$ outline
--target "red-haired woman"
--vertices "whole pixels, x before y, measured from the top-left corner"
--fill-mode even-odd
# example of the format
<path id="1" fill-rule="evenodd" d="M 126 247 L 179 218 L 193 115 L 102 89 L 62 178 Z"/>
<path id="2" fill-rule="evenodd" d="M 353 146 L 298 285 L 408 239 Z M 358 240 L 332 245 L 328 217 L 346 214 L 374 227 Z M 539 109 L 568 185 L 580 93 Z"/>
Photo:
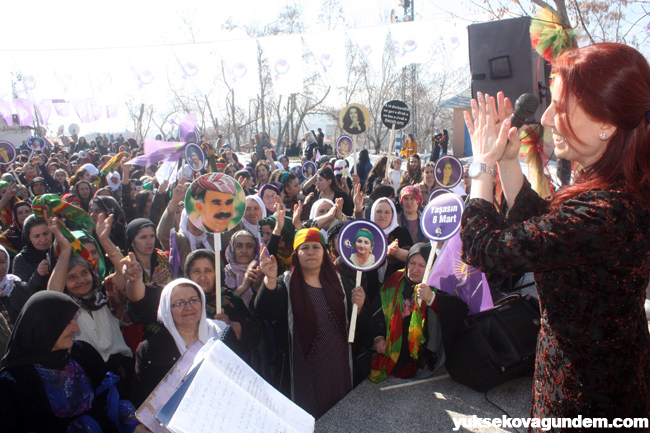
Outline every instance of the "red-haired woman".
<path id="1" fill-rule="evenodd" d="M 534 271 L 542 316 L 537 348 L 532 414 L 536 418 L 605 417 L 609 418 L 647 417 L 650 410 L 650 337 L 643 306 L 650 270 L 650 202 L 647 197 L 650 186 L 650 67 L 646 59 L 633 48 L 617 44 L 598 44 L 564 54 L 554 64 L 555 79 L 551 104 L 542 118 L 542 125 L 552 129 L 556 156 L 579 163 L 582 168 L 573 185 L 564 188 L 549 200 L 543 200 L 533 191 L 521 171 L 518 160 L 519 139 L 508 118 L 513 106 L 498 94 L 498 111 L 495 99 L 481 94 L 472 103 L 473 122 L 467 112 L 464 117 L 472 138 L 475 166 L 468 171 L 472 177 L 471 197 L 462 219 L 463 259 L 483 271 L 513 274 Z M 506 222 L 492 204 L 493 167 L 497 164 L 509 210 Z"/>

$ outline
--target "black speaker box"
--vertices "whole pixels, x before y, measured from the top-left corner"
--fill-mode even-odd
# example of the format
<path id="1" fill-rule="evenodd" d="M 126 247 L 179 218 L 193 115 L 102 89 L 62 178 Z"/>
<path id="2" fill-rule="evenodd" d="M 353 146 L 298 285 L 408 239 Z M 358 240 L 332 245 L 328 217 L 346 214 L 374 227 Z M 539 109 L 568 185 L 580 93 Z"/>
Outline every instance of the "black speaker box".
<path id="1" fill-rule="evenodd" d="M 451 348 L 446 350 L 446 367 L 452 379 L 477 391 L 482 392 L 511 379 L 533 371 L 535 359 L 537 338 L 540 327 L 540 314 L 538 301 L 528 295 L 521 297 L 512 294 L 493 308 L 467 317 Z"/>
<path id="2" fill-rule="evenodd" d="M 540 97 L 540 106 L 535 116 L 535 121 L 539 122 L 543 113 L 547 107 L 547 100 L 540 95 L 548 95 L 549 92 L 541 88 L 549 86 L 550 65 L 536 53 L 532 46 L 529 32 L 531 21 L 531 17 L 522 17 L 475 24 L 468 26 L 469 53 L 470 65 L 472 76 L 472 98 L 476 97 L 477 92 L 487 93 L 492 96 L 496 96 L 497 92 L 502 91 L 514 103 L 519 96 L 524 93 L 531 93 Z"/>

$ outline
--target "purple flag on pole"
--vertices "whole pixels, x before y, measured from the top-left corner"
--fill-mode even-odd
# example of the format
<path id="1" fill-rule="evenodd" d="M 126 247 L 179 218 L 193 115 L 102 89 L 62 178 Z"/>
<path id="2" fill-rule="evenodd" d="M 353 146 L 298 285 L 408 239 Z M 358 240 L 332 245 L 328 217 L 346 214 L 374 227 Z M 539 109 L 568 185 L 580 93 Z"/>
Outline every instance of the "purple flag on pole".
<path id="1" fill-rule="evenodd" d="M 75 110 L 81 122 L 86 123 L 92 122 L 94 120 L 92 117 L 92 107 L 89 100 L 80 100 L 78 101 L 73 101 L 72 103 Z"/>
<path id="2" fill-rule="evenodd" d="M 195 128 L 197 124 L 197 120 L 192 113 L 188 113 L 184 119 L 181 122 L 179 126 L 180 132 L 180 137 L 181 141 L 186 142 L 190 141 L 194 142 L 198 142 L 198 137 L 196 137 Z"/>
<path id="3" fill-rule="evenodd" d="M 96 121 L 100 120 L 103 116 L 105 112 L 105 106 L 101 105 L 96 101 L 94 100 L 90 100 L 90 104 L 92 112 L 92 116 L 91 116 L 94 121 Z"/>
<path id="4" fill-rule="evenodd" d="M 451 295 L 459 297 L 469 305 L 470 314 L 474 314 L 494 307 L 489 287 L 484 274 L 475 268 L 462 262 L 460 254 L 462 245 L 459 232 L 448 240 L 435 264 L 428 281 L 428 285 Z"/>
<path id="5" fill-rule="evenodd" d="M 316 156 L 316 161 L 319 161 L 321 157 L 321 155 L 318 149 L 316 151 L 315 158 Z"/>
<path id="6" fill-rule="evenodd" d="M 55 110 L 59 116 L 65 117 L 69 117 L 70 113 L 70 104 L 66 102 L 58 102 L 53 104 L 55 109 Z"/>
<path id="7" fill-rule="evenodd" d="M 8 126 L 13 126 L 13 121 L 11 104 L 8 102 L 4 101 L 0 101 L 0 115 L 4 119 Z"/>
<path id="8" fill-rule="evenodd" d="M 184 143 L 174 142 L 168 142 L 159 140 L 155 140 L 146 138 L 144 141 L 144 155 L 134 158 L 127 162 L 130 164 L 144 166 L 156 163 L 162 161 L 170 161 L 174 162 L 179 160 L 184 151 Z"/>
<path id="9" fill-rule="evenodd" d="M 118 111 L 118 106 L 116 105 L 107 105 L 106 110 L 107 108 L 107 118 L 109 119 L 117 117 Z"/>
<path id="10" fill-rule="evenodd" d="M 176 279 L 180 270 L 181 261 L 181 257 L 180 252 L 177 245 L 176 238 L 176 230 L 172 228 L 170 236 L 170 253 L 169 260 L 170 266 L 172 270 L 172 279 Z"/>
<path id="11" fill-rule="evenodd" d="M 32 112 L 32 104 L 28 100 L 24 99 L 14 99 L 13 103 L 18 115 L 19 121 L 19 126 L 33 126 L 34 120 Z"/>
<path id="12" fill-rule="evenodd" d="M 51 114 L 52 108 L 52 104 L 50 100 L 43 100 L 40 104 L 36 104 L 37 113 L 39 117 L 39 120 L 42 125 L 49 125 L 49 118 Z"/>

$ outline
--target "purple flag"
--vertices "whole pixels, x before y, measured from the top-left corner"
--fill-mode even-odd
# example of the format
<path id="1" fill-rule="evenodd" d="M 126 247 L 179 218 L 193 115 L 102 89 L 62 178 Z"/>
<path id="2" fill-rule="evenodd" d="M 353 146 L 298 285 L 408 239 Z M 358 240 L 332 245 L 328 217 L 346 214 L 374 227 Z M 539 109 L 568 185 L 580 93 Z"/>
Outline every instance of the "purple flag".
<path id="1" fill-rule="evenodd" d="M 316 160 L 317 161 L 319 161 L 321 157 L 321 155 L 318 149 L 316 151 L 316 156 L 315 154 Z"/>
<path id="2" fill-rule="evenodd" d="M 181 122 L 179 126 L 180 132 L 180 137 L 181 141 L 186 142 L 190 141 L 194 142 L 198 142 L 198 137 L 196 136 L 195 129 L 197 122 L 196 118 L 194 117 L 192 113 L 188 113 L 184 119 Z"/>
<path id="3" fill-rule="evenodd" d="M 100 105 L 97 101 L 91 100 L 90 99 L 90 104 L 92 112 L 92 116 L 91 116 L 94 121 L 97 121 L 101 119 L 106 110 L 105 111 L 106 106 Z"/>
<path id="4" fill-rule="evenodd" d="M 469 307 L 469 314 L 474 314 L 494 307 L 489 287 L 484 274 L 475 268 L 462 262 L 460 257 L 462 245 L 459 232 L 448 240 L 435 264 L 428 281 L 429 286 L 438 288 L 444 292 L 458 297 L 467 303 Z"/>
<path id="5" fill-rule="evenodd" d="M 117 117 L 118 111 L 118 106 L 116 105 L 108 105 L 106 106 L 107 112 L 107 117 L 108 119 L 115 118 Z"/>
<path id="6" fill-rule="evenodd" d="M 24 99 L 14 99 L 13 101 L 14 107 L 17 111 L 20 126 L 33 126 L 34 120 L 32 110 L 32 104 L 28 100 Z"/>
<path id="7" fill-rule="evenodd" d="M 70 104 L 66 102 L 58 102 L 53 104 L 55 109 L 55 110 L 59 116 L 65 117 L 69 117 L 70 113 Z"/>
<path id="8" fill-rule="evenodd" d="M 8 126 L 13 126 L 13 121 L 11 104 L 8 102 L 4 101 L 0 101 L 0 115 L 4 119 Z"/>
<path id="9" fill-rule="evenodd" d="M 80 100 L 78 101 L 73 101 L 72 103 L 75 110 L 81 122 L 88 123 L 93 121 L 92 107 L 89 100 Z"/>
<path id="10" fill-rule="evenodd" d="M 50 100 L 43 100 L 40 104 L 36 104 L 37 113 L 39 117 L 39 120 L 42 125 L 49 125 L 49 118 L 51 114 L 52 108 L 52 104 Z"/>
<path id="11" fill-rule="evenodd" d="M 156 163 L 162 161 L 170 161 L 174 162 L 179 160 L 184 151 L 184 143 L 174 142 L 168 142 L 159 140 L 155 140 L 146 138 L 144 141 L 144 155 L 132 159 L 127 163 L 134 165 L 144 166 Z"/>
<path id="12" fill-rule="evenodd" d="M 170 236 L 170 250 L 169 261 L 172 271 L 172 279 L 176 279 L 180 270 L 181 260 L 180 252 L 177 245 L 176 238 L 176 230 L 172 228 Z"/>

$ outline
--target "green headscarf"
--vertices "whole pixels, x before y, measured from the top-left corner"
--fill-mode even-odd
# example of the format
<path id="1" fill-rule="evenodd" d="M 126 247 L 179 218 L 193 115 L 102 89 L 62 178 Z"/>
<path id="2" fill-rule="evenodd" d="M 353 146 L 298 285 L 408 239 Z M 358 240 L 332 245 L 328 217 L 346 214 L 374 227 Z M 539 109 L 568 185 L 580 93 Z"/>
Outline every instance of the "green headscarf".
<path id="1" fill-rule="evenodd" d="M 106 278 L 107 271 L 102 251 L 98 242 L 95 238 L 89 235 L 85 232 L 81 230 L 77 230 L 70 233 L 82 243 L 90 241 L 94 243 L 97 250 L 99 254 L 99 261 L 98 265 L 96 270 L 101 282 Z M 73 250 L 73 254 L 75 253 Z"/>

